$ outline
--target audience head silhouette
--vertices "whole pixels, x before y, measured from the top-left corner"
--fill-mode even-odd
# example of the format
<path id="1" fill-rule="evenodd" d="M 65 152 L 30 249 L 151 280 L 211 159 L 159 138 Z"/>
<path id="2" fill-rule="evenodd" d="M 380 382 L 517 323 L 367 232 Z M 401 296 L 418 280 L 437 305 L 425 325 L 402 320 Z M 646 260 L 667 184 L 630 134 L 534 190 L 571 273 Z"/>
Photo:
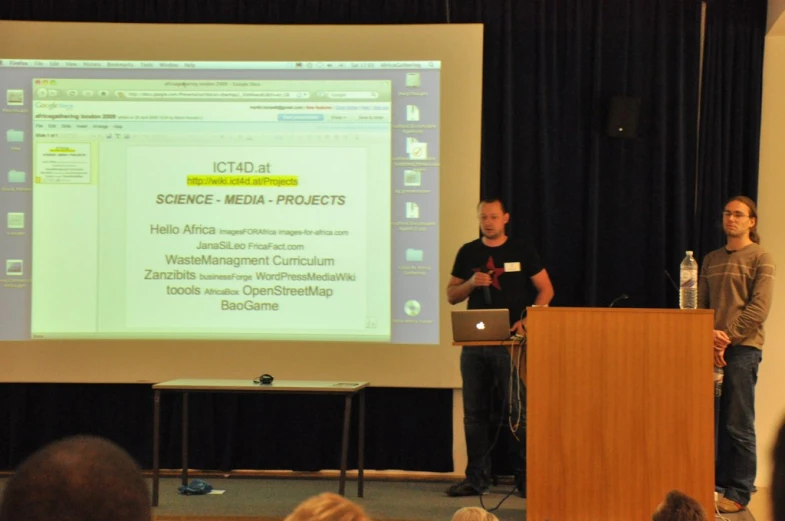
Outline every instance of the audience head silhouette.
<path id="1" fill-rule="evenodd" d="M 7 483 L 0 506 L 0 521 L 148 521 L 152 518 L 148 489 L 139 467 L 123 449 L 108 440 L 90 436 L 76 436 L 52 443 L 33 454 L 21 464 Z"/>
<path id="2" fill-rule="evenodd" d="M 284 521 L 371 521 L 366 514 L 363 509 L 351 501 L 339 495 L 332 493 L 324 493 L 314 496 L 300 503 Z"/>
<path id="3" fill-rule="evenodd" d="M 463 507 L 455 512 L 452 518 L 452 521 L 498 521 L 498 517 L 493 514 L 480 507 Z"/>
<path id="4" fill-rule="evenodd" d="M 701 505 L 696 500 L 677 490 L 672 490 L 667 494 L 665 499 L 652 516 L 652 521 L 707 521 L 707 516 L 705 511 Z"/>
<path id="5" fill-rule="evenodd" d="M 772 505 L 772 512 L 774 521 L 785 521 L 785 421 L 783 423 L 776 438 L 773 455 L 773 474 L 771 483 Z"/>

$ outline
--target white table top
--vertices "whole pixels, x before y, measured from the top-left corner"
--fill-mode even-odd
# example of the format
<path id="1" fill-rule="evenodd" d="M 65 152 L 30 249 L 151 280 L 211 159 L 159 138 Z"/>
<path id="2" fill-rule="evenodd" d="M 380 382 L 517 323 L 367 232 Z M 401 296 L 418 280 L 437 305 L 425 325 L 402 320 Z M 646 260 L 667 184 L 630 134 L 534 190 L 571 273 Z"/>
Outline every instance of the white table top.
<path id="1" fill-rule="evenodd" d="M 243 380 L 215 379 L 176 379 L 152 385 L 155 390 L 200 390 L 264 392 L 322 392 L 351 393 L 367 387 L 370 382 L 309 381 L 305 380 L 276 380 L 271 384 L 254 384 L 253 379 Z"/>

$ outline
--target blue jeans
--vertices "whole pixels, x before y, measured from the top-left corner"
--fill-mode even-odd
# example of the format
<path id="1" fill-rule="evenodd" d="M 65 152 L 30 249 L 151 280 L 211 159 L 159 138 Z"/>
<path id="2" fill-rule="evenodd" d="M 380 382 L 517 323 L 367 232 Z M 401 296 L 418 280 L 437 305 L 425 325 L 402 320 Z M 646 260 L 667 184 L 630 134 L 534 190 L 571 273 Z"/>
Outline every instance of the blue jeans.
<path id="1" fill-rule="evenodd" d="M 756 436 L 754 422 L 755 389 L 759 365 L 762 359 L 762 350 L 747 346 L 730 346 L 725 353 L 726 366 L 719 405 L 715 470 L 715 484 L 725 490 L 725 497 L 743 505 L 748 505 L 756 476 L 757 465 L 756 452 Z"/>
<path id="2" fill-rule="evenodd" d="M 503 393 L 504 401 L 500 420 L 501 424 L 500 429 L 510 435 L 509 418 L 518 426 L 515 432 L 516 439 L 510 441 L 510 460 L 517 479 L 525 481 L 526 423 L 526 390 L 522 383 L 519 384 L 517 369 L 511 370 L 511 359 L 507 350 L 499 345 L 486 347 L 463 347 L 461 355 L 461 369 L 463 387 L 464 426 L 468 461 L 466 469 L 466 478 L 478 491 L 489 487 L 491 473 L 489 452 L 491 447 L 491 427 L 498 427 L 491 424 L 492 400 L 501 400 L 499 392 Z M 511 375 L 513 379 L 513 400 L 509 400 Z M 510 402 L 512 402 L 512 415 L 510 416 Z"/>

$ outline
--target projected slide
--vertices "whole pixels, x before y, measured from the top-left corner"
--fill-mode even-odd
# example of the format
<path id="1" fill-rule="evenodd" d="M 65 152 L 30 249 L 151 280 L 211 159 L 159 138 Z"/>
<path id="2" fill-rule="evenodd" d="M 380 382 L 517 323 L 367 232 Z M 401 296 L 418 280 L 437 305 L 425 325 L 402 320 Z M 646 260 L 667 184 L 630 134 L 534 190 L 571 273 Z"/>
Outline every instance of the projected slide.
<path id="1" fill-rule="evenodd" d="M 0 299 L 5 307 L 25 310 L 22 323 L 3 331 L 4 338 L 218 338 L 437 343 L 440 293 L 438 267 L 439 63 L 337 62 L 245 64 L 122 62 L 31 62 L 2 60 L 0 70 L 9 86 L 6 105 L 20 108 L 3 116 L 7 149 L 15 154 L 4 154 L 1 196 L 11 202 L 6 241 L 13 240 Z"/>
<path id="2" fill-rule="evenodd" d="M 390 297 L 389 282 L 382 278 L 368 278 L 368 232 L 384 233 L 384 227 L 369 231 L 369 223 L 383 223 L 387 216 L 366 219 L 367 152 L 361 147 L 309 148 L 307 156 L 295 147 L 132 147 L 128 154 L 128 211 L 126 250 L 126 313 L 128 325 L 134 328 L 159 328 L 255 330 L 254 322 L 265 324 L 268 331 L 293 331 L 365 330 L 368 309 L 383 310 Z M 211 170 L 242 171 L 238 174 L 196 174 Z M 236 189 L 235 181 L 248 188 Z"/>

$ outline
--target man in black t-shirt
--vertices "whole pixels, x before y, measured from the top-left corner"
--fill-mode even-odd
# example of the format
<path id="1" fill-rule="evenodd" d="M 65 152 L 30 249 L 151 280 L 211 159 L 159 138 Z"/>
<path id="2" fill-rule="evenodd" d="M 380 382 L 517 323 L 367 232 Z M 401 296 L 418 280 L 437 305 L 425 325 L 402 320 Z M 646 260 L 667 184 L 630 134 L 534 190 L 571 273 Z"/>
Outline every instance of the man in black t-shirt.
<path id="1" fill-rule="evenodd" d="M 525 319 L 523 313 L 527 305 L 548 305 L 555 294 L 550 279 L 534 247 L 506 236 L 505 227 L 510 218 L 499 199 L 485 199 L 478 206 L 478 215 L 482 237 L 463 245 L 457 254 L 447 289 L 448 302 L 456 304 L 468 299 L 468 309 L 510 309 L 511 332 L 524 335 Z M 516 438 L 512 443 L 513 468 L 520 493 L 525 498 L 525 455 L 526 403 L 525 388 L 511 396 L 511 389 L 521 387 L 511 384 L 511 376 L 517 380 L 517 372 L 511 370 L 512 364 L 509 353 L 503 346 L 464 347 L 461 354 L 461 371 L 463 382 L 464 425 L 468 460 L 465 479 L 447 489 L 448 496 L 480 495 L 487 491 L 490 480 L 489 456 L 490 406 L 495 386 L 504 391 L 505 397 L 505 416 L 509 410 L 511 430 Z"/>

